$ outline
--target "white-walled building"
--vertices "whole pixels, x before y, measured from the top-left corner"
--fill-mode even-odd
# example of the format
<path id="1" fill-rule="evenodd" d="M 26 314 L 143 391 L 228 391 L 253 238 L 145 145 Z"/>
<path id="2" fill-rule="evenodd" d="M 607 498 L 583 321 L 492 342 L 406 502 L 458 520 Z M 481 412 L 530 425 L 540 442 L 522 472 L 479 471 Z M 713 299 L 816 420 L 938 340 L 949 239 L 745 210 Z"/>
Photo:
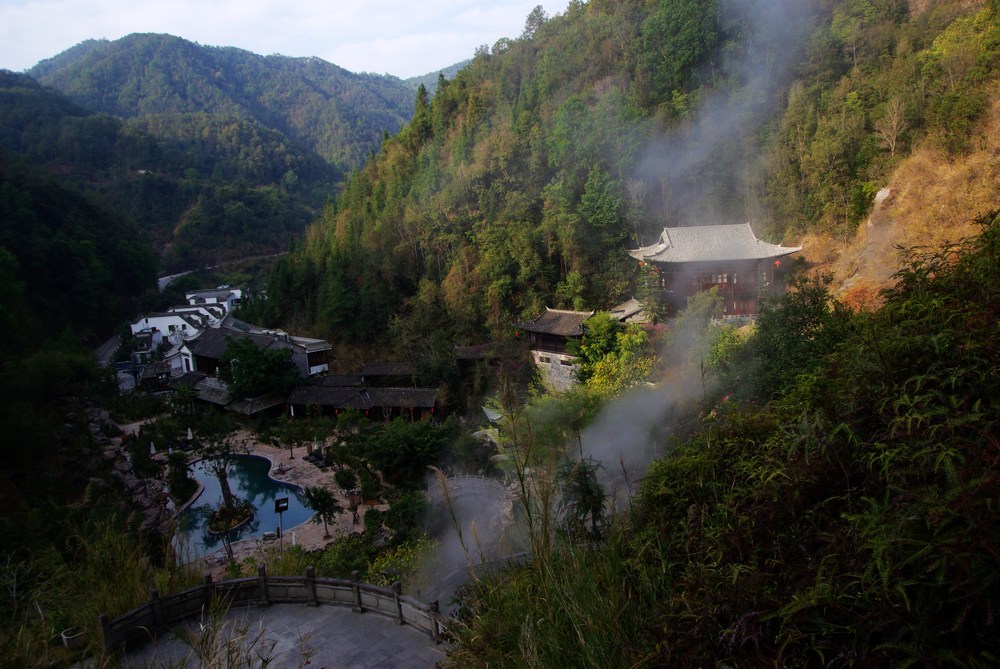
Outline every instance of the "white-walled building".
<path id="1" fill-rule="evenodd" d="M 228 315 L 239 304 L 242 297 L 242 289 L 224 286 L 214 289 L 196 290 L 185 293 L 185 297 L 190 305 L 222 305 Z"/>

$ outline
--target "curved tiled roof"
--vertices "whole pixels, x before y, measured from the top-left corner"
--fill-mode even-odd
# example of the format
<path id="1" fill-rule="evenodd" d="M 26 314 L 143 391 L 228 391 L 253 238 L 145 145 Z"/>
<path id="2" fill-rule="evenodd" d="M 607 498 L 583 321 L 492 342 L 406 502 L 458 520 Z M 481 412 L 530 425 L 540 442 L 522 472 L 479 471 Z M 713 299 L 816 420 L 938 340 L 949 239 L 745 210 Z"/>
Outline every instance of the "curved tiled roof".
<path id="1" fill-rule="evenodd" d="M 528 332 L 566 336 L 583 336 L 583 323 L 594 315 L 594 311 L 581 312 L 546 308 L 545 312 L 533 320 L 520 323 L 518 327 Z"/>
<path id="2" fill-rule="evenodd" d="M 757 238 L 750 224 L 737 224 L 664 228 L 657 243 L 629 251 L 630 255 L 639 260 L 666 263 L 696 262 L 730 260 L 756 260 L 780 257 L 800 251 L 802 247 L 786 247 L 765 242 Z"/>

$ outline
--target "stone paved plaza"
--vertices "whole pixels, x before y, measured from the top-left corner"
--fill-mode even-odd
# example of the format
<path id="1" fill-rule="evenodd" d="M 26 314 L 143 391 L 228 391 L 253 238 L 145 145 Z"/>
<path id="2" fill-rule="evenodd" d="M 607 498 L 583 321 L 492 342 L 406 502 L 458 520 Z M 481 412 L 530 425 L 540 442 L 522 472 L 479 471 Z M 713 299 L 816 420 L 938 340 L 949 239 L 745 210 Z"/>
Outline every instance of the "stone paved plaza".
<path id="1" fill-rule="evenodd" d="M 359 614 L 345 606 L 323 605 L 314 608 L 293 604 L 280 604 L 265 608 L 234 608 L 228 613 L 222 626 L 226 633 L 252 639 L 260 635 L 252 650 L 274 658 L 269 667 L 279 668 L 308 667 L 312 669 L 425 669 L 434 667 L 445 656 L 446 646 L 435 644 L 426 634 L 408 626 L 400 626 L 391 618 L 371 612 Z M 130 668 L 161 667 L 188 667 L 192 669 L 200 666 L 190 646 L 172 633 L 163 633 L 159 638 L 133 650 L 122 660 L 122 666 Z M 186 622 L 187 628 L 197 631 L 201 621 L 193 619 Z"/>

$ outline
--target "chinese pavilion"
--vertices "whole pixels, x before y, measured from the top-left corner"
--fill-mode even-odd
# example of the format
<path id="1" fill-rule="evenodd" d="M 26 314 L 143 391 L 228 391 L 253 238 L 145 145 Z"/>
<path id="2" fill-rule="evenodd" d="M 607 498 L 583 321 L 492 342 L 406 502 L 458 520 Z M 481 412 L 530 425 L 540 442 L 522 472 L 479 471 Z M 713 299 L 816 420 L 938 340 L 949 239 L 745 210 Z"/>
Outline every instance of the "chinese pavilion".
<path id="1" fill-rule="evenodd" d="M 800 251 L 802 247 L 786 247 L 765 242 L 757 238 L 749 224 L 736 224 L 664 228 L 657 243 L 628 252 L 641 263 L 654 266 L 659 272 L 666 303 L 674 309 L 683 308 L 688 297 L 698 292 L 716 288 L 724 299 L 724 315 L 751 315 L 757 312 L 760 295 L 773 292 L 780 277 L 781 257 Z"/>

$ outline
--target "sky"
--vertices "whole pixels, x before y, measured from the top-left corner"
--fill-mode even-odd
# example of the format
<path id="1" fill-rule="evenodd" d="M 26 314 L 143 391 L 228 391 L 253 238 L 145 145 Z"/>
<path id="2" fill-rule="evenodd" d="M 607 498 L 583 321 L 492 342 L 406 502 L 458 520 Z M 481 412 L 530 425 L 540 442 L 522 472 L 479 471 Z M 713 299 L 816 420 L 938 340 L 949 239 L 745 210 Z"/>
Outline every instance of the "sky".
<path id="1" fill-rule="evenodd" d="M 278 54 L 296 57 L 315 56 L 353 72 L 389 74 L 403 78 L 427 74 L 472 57 L 478 45 L 492 45 L 502 37 L 515 38 L 522 33 L 527 15 L 540 4 L 549 16 L 563 13 L 569 0 L 371 0 L 348 2 L 333 0 L 157 0 L 0 0 L 0 68 L 20 72 L 87 39 L 116 39 L 132 33 L 167 33 L 207 46 L 234 46 L 263 55 Z"/>

